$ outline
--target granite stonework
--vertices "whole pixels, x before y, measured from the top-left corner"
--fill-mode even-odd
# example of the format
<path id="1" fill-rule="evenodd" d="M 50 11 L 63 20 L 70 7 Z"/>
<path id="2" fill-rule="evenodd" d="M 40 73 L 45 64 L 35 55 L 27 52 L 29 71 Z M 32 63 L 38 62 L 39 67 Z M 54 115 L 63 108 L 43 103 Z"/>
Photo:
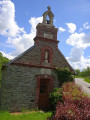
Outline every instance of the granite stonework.
<path id="1" fill-rule="evenodd" d="M 16 111 L 20 111 L 24 108 L 28 109 L 35 108 L 37 107 L 35 103 L 36 97 L 36 86 L 37 82 L 36 75 L 43 74 L 42 70 L 42 68 L 34 68 L 22 66 L 10 65 L 5 69 L 7 70 L 4 70 L 2 84 L 2 99 L 1 108 L 7 110 L 11 111 L 12 112 Z M 44 71 L 46 71 L 44 70 L 49 71 L 49 75 L 53 75 L 54 79 L 55 79 L 54 82 L 54 87 L 58 87 L 58 81 L 54 73 L 53 74 L 53 70 L 47 69 L 43 69 Z M 47 73 L 48 75 L 48 72 Z"/>
<path id="2" fill-rule="evenodd" d="M 34 65 L 32 64 L 36 65 L 40 65 L 41 59 L 41 51 L 44 46 L 50 46 L 48 47 L 52 48 L 53 52 L 52 59 L 52 67 L 61 67 L 62 68 L 67 67 L 72 71 L 73 71 L 71 67 L 68 63 L 65 58 L 62 54 L 57 48 L 55 44 L 56 43 L 47 42 L 40 40 L 39 41 L 39 45 L 37 45 L 31 50 L 26 53 L 12 63 L 26 63 L 30 64 Z"/>
<path id="3" fill-rule="evenodd" d="M 58 67 L 63 68 L 68 67 L 74 74 L 74 71 L 58 48 L 58 45 L 59 41 L 57 41 L 57 30 L 58 30 L 53 24 L 53 18 L 54 16 L 50 9 L 50 7 L 48 7 L 48 11 L 46 11 L 43 15 L 43 22 L 38 24 L 36 28 L 37 29 L 36 36 L 34 39 L 34 46 L 33 46 L 20 55 L 10 62 L 4 66 L 3 71 L 3 75 L 1 89 L 1 108 L 7 110 L 9 110 L 13 112 L 16 111 L 20 111 L 24 108 L 29 109 L 38 107 L 40 104 L 39 105 L 40 91 L 40 82 L 42 79 L 47 80 L 49 80 L 47 82 L 48 84 L 46 88 L 48 88 L 47 90 L 48 94 L 47 95 L 52 91 L 53 87 L 59 87 L 59 82 L 55 73 L 54 74 L 54 70 Z M 50 19 L 48 20 L 46 20 L 46 16 L 48 15 Z M 49 103 L 46 101 L 47 103 L 45 104 Z"/>

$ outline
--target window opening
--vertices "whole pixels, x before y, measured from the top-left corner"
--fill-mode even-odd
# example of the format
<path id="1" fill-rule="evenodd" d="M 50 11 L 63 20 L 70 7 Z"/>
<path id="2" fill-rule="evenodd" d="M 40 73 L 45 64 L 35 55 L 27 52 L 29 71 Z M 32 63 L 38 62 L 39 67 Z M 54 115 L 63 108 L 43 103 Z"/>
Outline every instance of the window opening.
<path id="1" fill-rule="evenodd" d="M 49 24 L 50 24 L 50 19 L 48 15 L 46 17 L 46 23 Z"/>
<path id="2" fill-rule="evenodd" d="M 40 93 L 46 93 L 47 91 L 47 84 L 46 80 L 40 80 Z"/>

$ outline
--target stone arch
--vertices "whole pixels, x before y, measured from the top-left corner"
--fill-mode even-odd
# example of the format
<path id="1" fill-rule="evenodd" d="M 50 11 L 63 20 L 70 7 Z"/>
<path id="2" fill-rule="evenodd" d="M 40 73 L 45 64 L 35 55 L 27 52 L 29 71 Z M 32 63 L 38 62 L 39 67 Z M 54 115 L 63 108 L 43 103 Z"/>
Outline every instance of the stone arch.
<path id="1" fill-rule="evenodd" d="M 45 13 L 44 11 L 43 18 L 43 23 L 47 23 L 48 24 L 53 25 L 53 18 L 54 16 L 52 12 L 51 13 L 51 8 L 49 6 L 47 7 L 48 9 Z M 46 19 L 48 15 L 49 19 L 49 20 Z"/>
<path id="2" fill-rule="evenodd" d="M 44 46 L 41 50 L 42 51 L 41 54 L 41 65 L 44 61 L 45 55 L 45 51 L 49 51 L 49 59 L 48 60 L 50 61 L 48 61 L 51 65 L 52 63 L 52 56 L 53 52 L 52 48 L 48 46 Z"/>

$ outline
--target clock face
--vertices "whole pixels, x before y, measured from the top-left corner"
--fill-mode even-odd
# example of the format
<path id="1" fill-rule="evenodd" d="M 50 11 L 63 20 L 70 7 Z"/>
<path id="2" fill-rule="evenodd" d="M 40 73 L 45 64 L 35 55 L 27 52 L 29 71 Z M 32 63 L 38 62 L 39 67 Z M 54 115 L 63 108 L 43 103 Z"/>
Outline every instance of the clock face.
<path id="1" fill-rule="evenodd" d="M 44 33 L 44 37 L 46 38 L 53 39 L 53 35 L 48 33 Z"/>

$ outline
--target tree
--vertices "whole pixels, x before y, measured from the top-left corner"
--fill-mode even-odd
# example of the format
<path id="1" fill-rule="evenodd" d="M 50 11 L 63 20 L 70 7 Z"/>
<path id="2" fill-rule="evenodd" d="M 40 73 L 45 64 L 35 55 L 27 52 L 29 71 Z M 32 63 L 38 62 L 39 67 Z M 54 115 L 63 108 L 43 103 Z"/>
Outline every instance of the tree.
<path id="1" fill-rule="evenodd" d="M 2 74 L 2 70 L 1 70 L 3 65 L 9 62 L 10 60 L 7 58 L 2 56 L 4 55 L 0 52 L 0 85 L 1 87 L 1 82 Z"/>
<path id="2" fill-rule="evenodd" d="M 83 71 L 79 74 L 84 77 L 89 76 L 90 76 L 90 67 L 88 66 L 87 68 L 83 69 Z"/>
<path id="3" fill-rule="evenodd" d="M 79 76 L 80 74 L 80 69 L 77 69 L 75 70 L 77 74 L 75 75 Z"/>

